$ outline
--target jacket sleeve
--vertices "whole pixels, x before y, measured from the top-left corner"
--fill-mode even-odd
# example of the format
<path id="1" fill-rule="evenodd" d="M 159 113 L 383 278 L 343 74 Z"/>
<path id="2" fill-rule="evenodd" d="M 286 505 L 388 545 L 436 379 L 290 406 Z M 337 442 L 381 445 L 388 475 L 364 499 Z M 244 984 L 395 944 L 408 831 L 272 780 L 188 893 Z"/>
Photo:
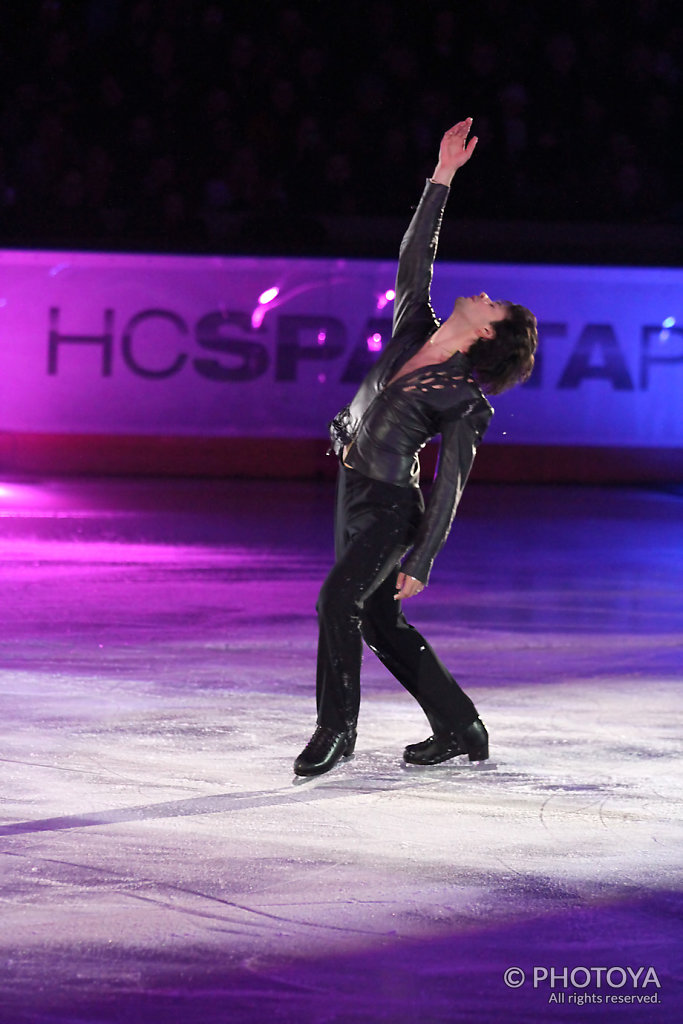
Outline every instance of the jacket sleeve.
<path id="1" fill-rule="evenodd" d="M 429 304 L 434 262 L 445 205 L 450 191 L 448 187 L 428 180 L 419 203 L 401 243 L 395 289 L 393 328 L 394 336 L 400 330 L 406 320 L 413 314 L 418 306 L 425 306 L 425 313 L 438 323 Z"/>
<path id="2" fill-rule="evenodd" d="M 442 433 L 437 469 L 430 496 L 418 530 L 412 550 L 402 565 L 402 571 L 427 585 L 434 560 L 446 541 L 461 497 L 471 469 L 478 446 L 489 424 L 493 411 L 487 400 L 480 396 L 479 402 L 474 403 L 472 408 L 445 422 L 442 426 Z"/>

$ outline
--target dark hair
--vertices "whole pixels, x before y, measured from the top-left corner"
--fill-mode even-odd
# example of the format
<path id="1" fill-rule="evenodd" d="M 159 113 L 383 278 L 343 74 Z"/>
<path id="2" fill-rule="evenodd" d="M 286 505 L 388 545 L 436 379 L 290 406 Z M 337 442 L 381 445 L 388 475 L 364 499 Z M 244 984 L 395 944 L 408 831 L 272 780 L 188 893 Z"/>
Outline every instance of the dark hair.
<path id="1" fill-rule="evenodd" d="M 503 320 L 491 323 L 495 333 L 493 338 L 479 338 L 469 349 L 467 353 L 472 367 L 472 374 L 486 393 L 496 395 L 528 379 L 533 369 L 538 340 L 536 317 L 525 306 L 507 302 L 508 314 Z"/>

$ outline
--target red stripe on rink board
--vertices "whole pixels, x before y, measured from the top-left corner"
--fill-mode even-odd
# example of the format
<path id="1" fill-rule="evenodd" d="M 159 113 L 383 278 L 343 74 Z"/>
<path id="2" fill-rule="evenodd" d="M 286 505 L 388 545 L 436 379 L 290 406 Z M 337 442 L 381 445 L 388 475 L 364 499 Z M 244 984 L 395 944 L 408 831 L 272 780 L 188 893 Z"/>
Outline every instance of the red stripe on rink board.
<path id="1" fill-rule="evenodd" d="M 336 470 L 335 459 L 326 455 L 325 440 L 302 439 L 78 434 L 53 434 L 0 432 L 0 474 L 90 475 L 140 475 L 230 477 L 289 479 L 333 479 Z M 482 444 L 476 459 L 471 479 L 490 482 L 642 483 L 653 482 L 683 482 L 683 448 L 636 448 Z M 432 478 L 438 446 L 431 444 L 422 453 L 423 480 Z"/>

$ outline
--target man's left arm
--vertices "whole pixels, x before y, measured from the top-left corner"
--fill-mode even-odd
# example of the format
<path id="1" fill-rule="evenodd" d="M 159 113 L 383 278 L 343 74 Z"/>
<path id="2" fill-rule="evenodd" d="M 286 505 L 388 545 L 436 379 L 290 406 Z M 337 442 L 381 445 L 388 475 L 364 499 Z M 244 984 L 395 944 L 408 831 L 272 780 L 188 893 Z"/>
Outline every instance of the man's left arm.
<path id="1" fill-rule="evenodd" d="M 493 410 L 485 398 L 481 397 L 473 409 L 443 424 L 437 471 L 431 492 L 412 550 L 403 563 L 397 586 L 397 599 L 413 596 L 427 585 L 434 560 L 446 541 L 475 457 L 478 446 L 490 422 Z"/>

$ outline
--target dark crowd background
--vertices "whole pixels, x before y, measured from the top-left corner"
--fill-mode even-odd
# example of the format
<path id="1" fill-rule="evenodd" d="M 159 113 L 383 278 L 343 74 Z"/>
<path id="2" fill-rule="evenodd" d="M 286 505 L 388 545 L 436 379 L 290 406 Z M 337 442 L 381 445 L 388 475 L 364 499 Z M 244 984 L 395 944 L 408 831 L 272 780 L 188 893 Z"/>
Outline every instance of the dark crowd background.
<path id="1" fill-rule="evenodd" d="M 683 167 L 681 129 L 683 16 L 679 0 L 488 0 L 402 3 L 392 0 L 271 3 L 257 0 L 24 0 L 0 5 L 0 247 L 56 245 L 177 251 L 325 251 L 327 217 L 405 217 L 432 169 L 441 133 L 455 120 L 472 115 L 480 142 L 476 158 L 458 177 L 459 207 L 468 217 L 488 221 L 671 225 L 683 223 Z"/>

